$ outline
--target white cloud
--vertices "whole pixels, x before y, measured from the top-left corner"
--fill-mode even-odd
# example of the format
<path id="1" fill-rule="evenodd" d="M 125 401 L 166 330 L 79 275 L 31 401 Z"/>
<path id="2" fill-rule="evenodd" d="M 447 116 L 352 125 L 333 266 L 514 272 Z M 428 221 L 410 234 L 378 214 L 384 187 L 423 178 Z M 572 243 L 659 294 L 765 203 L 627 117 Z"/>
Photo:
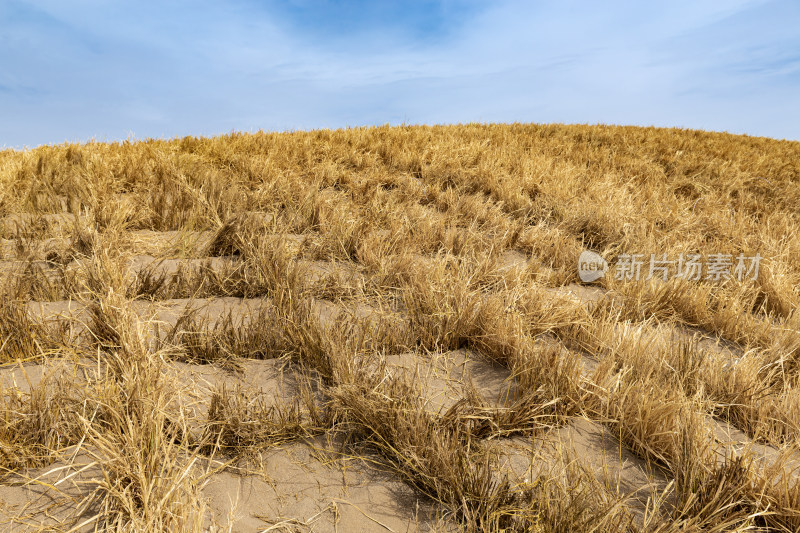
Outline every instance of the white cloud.
<path id="1" fill-rule="evenodd" d="M 0 28 L 6 54 L 0 61 L 0 102 L 5 120 L 0 125 L 0 144 L 15 146 L 89 138 L 125 139 L 131 130 L 139 137 L 221 133 L 232 130 L 284 129 L 406 122 L 417 123 L 484 121 L 598 122 L 691 127 L 800 139 L 798 56 L 790 55 L 800 48 L 798 9 L 788 1 L 674 2 L 662 5 L 633 2 L 498 2 L 459 18 L 444 38 L 417 41 L 392 28 L 340 36 L 335 47 L 322 47 L 314 27 L 288 23 L 252 0 L 233 2 L 140 2 L 127 4 L 97 0 L 67 3 L 41 0 L 31 3 L 10 3 L 4 8 L 17 29 Z"/>

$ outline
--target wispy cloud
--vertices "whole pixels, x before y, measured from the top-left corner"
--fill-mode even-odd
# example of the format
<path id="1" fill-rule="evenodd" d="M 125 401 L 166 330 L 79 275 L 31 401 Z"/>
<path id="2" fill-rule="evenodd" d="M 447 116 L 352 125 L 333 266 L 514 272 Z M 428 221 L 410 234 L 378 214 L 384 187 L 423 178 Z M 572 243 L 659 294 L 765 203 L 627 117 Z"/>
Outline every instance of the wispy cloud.
<path id="1" fill-rule="evenodd" d="M 484 121 L 600 122 L 701 128 L 800 139 L 800 33 L 800 8 L 792 1 L 678 1 L 661 5 L 629 1 L 595 2 L 479 2 L 472 0 L 416 0 L 409 2 L 232 0 L 108 2 L 104 1 L 8 0 L 0 5 L 0 145 L 16 146 L 87 139 L 213 134 L 234 130 L 272 130 L 406 122 L 421 123 Z"/>

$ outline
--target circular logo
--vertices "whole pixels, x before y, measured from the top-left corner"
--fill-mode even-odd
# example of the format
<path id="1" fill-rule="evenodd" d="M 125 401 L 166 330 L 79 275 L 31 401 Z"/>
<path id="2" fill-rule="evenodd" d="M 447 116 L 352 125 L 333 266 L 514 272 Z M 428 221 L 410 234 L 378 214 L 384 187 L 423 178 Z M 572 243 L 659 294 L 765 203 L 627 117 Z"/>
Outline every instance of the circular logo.
<path id="1" fill-rule="evenodd" d="M 578 262 L 578 269 L 580 280 L 586 283 L 590 283 L 604 277 L 605 273 L 608 268 L 608 264 L 604 258 L 598 254 L 594 252 L 586 250 L 581 253 Z"/>

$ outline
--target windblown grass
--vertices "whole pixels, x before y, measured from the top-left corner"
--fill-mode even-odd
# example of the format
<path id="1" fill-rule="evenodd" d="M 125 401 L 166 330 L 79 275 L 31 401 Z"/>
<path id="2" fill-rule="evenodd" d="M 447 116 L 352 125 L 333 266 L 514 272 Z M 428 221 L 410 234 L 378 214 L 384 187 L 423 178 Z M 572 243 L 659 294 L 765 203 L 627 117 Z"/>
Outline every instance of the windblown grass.
<path id="1" fill-rule="evenodd" d="M 0 154 L 0 373 L 67 355 L 92 365 L 92 376 L 73 382 L 47 376 L 24 391 L 9 383 L 0 388 L 0 465 L 5 475 L 20 474 L 81 450 L 102 473 L 75 507 L 74 523 L 109 531 L 199 531 L 215 521 L 202 492 L 210 461 L 230 461 L 326 432 L 345 435 L 349 453 L 361 453 L 408 485 L 421 499 L 446 511 L 448 525 L 466 531 L 618 531 L 622 532 L 735 531 L 797 531 L 800 526 L 798 464 L 800 433 L 800 143 L 717 133 L 634 127 L 476 124 L 444 127 L 409 126 L 54 146 Z M 503 469 L 499 451 L 514 439 L 533 448 L 577 418 L 588 418 L 610 433 L 650 473 L 668 480 L 643 508 L 564 445 L 529 478 L 519 479 Z M 763 257 L 758 279 L 622 281 L 608 273 L 589 302 L 578 279 L 577 257 L 588 248 L 613 263 L 622 254 L 725 254 Z M 459 350 L 506 374 L 510 393 L 498 400 L 481 394 L 479 381 L 464 377 L 462 396 L 441 412 L 432 412 L 416 375 L 397 371 L 386 361 L 411 355 L 422 362 Z M 301 387 L 276 403 L 249 389 L 217 387 L 197 405 L 185 405 L 167 369 L 178 364 L 236 372 L 245 360 L 283 361 Z M 195 303 L 233 301 L 226 314 L 201 315 Z M 715 436 L 723 423 L 745 434 L 736 446 Z M 80 311 L 66 317 L 36 315 L 37 304 Z"/>

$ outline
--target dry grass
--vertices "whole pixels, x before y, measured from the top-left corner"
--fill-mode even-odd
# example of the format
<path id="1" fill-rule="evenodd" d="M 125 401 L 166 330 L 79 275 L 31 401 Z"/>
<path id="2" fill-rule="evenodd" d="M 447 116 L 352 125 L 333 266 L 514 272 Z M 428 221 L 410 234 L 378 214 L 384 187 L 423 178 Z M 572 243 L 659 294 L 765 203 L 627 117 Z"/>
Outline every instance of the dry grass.
<path id="1" fill-rule="evenodd" d="M 514 124 L 377 128 L 54 146 L 0 153 L 0 460 L 5 478 L 84 453 L 100 471 L 60 526 L 113 531 L 200 531 L 219 519 L 202 493 L 213 461 L 230 462 L 324 433 L 346 435 L 347 449 L 394 475 L 446 515 L 447 527 L 468 531 L 594 531 L 647 532 L 798 531 L 800 496 L 800 239 L 800 143 L 705 132 L 646 128 Z M 757 280 L 621 281 L 610 273 L 596 284 L 604 295 L 596 301 L 582 301 L 576 260 L 588 248 L 612 262 L 622 254 L 726 254 L 764 257 Z M 572 424 L 576 416 L 598 423 L 663 487 L 638 508 L 631 493 L 598 475 L 592 461 L 613 462 L 614 450 L 596 450 L 583 457 L 564 445 L 539 461 L 535 475 L 519 476 L 503 467 L 503 450 L 512 442 L 524 442 L 532 450 Z M 301 385 L 279 401 L 268 400 L 258 388 L 218 385 L 194 404 L 184 403 L 187 384 L 170 378 L 172 367 L 241 374 L 251 361 L 280 364 Z M 452 352 L 469 353 L 471 369 L 490 368 L 485 375 L 460 371 L 459 397 L 433 412 L 422 375 Z M 72 381 L 49 375 L 22 385 L 6 377 L 55 359 L 91 361 L 92 376 Z M 483 388 L 495 374 L 507 377 L 507 396 L 490 398 Z M 41 302 L 53 309 L 82 309 L 58 318 L 35 311 Z M 739 431 L 736 445 L 718 438 L 723 423 Z M 397 371 L 397 361 L 417 360 L 417 374 Z"/>

